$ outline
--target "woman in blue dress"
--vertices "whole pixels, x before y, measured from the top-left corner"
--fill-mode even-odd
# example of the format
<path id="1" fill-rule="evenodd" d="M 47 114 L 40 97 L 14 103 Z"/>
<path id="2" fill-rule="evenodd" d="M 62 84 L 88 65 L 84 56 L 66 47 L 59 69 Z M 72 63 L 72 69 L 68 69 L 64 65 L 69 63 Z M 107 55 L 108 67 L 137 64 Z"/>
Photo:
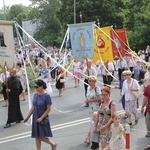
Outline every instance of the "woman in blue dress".
<path id="1" fill-rule="evenodd" d="M 27 122 L 31 115 L 33 114 L 32 127 L 32 138 L 35 138 L 37 150 L 41 150 L 41 142 L 44 142 L 50 144 L 52 148 L 52 150 L 56 150 L 56 148 L 57 144 L 50 140 L 48 137 L 53 137 L 50 125 L 49 117 L 48 115 L 51 110 L 51 107 L 52 103 L 50 95 L 48 94 L 47 93 L 45 89 L 47 88 L 46 84 L 43 80 L 39 79 L 36 81 L 35 82 L 35 86 L 37 93 L 34 94 L 33 103 L 31 108 L 27 116 L 24 120 L 24 122 Z"/>

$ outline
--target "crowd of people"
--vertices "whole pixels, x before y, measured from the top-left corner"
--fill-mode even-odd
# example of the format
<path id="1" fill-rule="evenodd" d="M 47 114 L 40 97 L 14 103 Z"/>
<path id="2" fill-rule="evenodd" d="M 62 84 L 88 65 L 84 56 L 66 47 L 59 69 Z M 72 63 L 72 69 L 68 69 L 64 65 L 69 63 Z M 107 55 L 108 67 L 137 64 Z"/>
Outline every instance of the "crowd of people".
<path id="1" fill-rule="evenodd" d="M 32 137 L 36 139 L 36 144 L 37 150 L 41 150 L 41 142 L 47 143 L 55 150 L 58 145 L 47 137 L 52 137 L 52 133 L 48 114 L 51 110 L 52 103 L 50 94 L 47 92 L 48 83 L 56 83 L 54 88 L 58 89 L 58 95 L 59 97 L 63 96 L 63 89 L 65 89 L 65 77 L 68 76 L 67 72 L 70 71 L 74 79 L 74 87 L 78 88 L 81 79 L 84 83 L 85 94 L 85 107 L 89 107 L 89 115 L 91 122 L 87 135 L 84 141 L 86 144 L 92 142 L 91 149 L 98 150 L 100 146 L 102 150 L 113 150 L 119 148 L 119 150 L 124 150 L 125 146 L 124 129 L 121 124 L 121 116 L 116 112 L 117 106 L 115 102 L 111 97 L 112 82 L 118 80 L 120 84 L 114 88 L 121 90 L 120 95 L 120 101 L 125 112 L 124 118 L 128 118 L 128 124 L 132 126 L 133 122 L 131 118 L 132 114 L 134 115 L 134 124 L 138 124 L 139 118 L 137 115 L 137 109 L 139 106 L 138 100 L 134 94 L 134 92 L 141 90 L 144 92 L 144 97 L 141 110 L 142 115 L 145 112 L 147 131 L 146 137 L 150 137 L 150 96 L 149 92 L 150 86 L 150 50 L 149 45 L 146 50 L 139 53 L 139 57 L 134 57 L 130 54 L 125 57 L 121 57 L 117 60 L 102 62 L 99 61 L 95 63 L 88 59 L 84 60 L 74 60 L 70 69 L 68 67 L 73 59 L 70 51 L 64 50 L 60 54 L 58 49 L 49 47 L 46 52 L 36 48 L 32 49 L 32 51 L 20 51 L 16 52 L 15 63 L 14 61 L 15 68 L 5 73 L 1 73 L 2 92 L 4 97 L 5 102 L 4 107 L 8 107 L 8 118 L 4 128 L 10 127 L 12 123 L 20 123 L 23 119 L 25 124 L 33 114 L 32 127 Z M 26 100 L 26 96 L 25 94 L 27 86 L 25 70 L 23 66 L 24 65 L 32 65 L 33 69 L 38 76 L 38 80 L 35 81 L 34 85 L 36 93 L 34 95 L 32 106 L 27 116 L 24 120 L 20 108 L 20 100 Z M 102 77 L 103 84 L 103 88 L 101 88 L 96 84 L 98 75 Z M 7 78 L 8 85 L 6 85 L 6 80 Z M 146 106 L 146 111 L 143 110 Z M 150 147 L 146 146 L 145 149 Z"/>

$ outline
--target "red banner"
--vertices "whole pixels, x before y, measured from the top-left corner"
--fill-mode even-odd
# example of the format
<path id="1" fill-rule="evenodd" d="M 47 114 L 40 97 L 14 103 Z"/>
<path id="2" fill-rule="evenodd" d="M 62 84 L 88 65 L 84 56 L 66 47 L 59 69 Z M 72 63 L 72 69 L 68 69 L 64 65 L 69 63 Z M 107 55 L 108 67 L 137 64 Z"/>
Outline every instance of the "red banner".
<path id="1" fill-rule="evenodd" d="M 113 56 L 114 58 L 117 57 L 124 57 L 125 55 L 125 49 L 126 37 L 127 37 L 126 33 L 126 29 L 118 29 L 116 30 L 111 30 L 111 36 L 114 41 L 112 41 Z"/>

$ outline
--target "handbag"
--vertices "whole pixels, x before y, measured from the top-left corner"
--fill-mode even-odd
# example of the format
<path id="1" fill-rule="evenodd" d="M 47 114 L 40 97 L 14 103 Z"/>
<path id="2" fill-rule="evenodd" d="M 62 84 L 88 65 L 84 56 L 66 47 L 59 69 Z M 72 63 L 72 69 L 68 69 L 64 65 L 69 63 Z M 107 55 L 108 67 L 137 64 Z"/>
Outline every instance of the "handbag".
<path id="1" fill-rule="evenodd" d="M 65 83 L 65 79 L 60 79 L 60 83 Z"/>
<path id="2" fill-rule="evenodd" d="M 137 98 L 135 99 L 139 99 L 142 95 L 144 93 L 140 90 L 136 91 L 132 91 L 133 95 Z"/>
<path id="3" fill-rule="evenodd" d="M 45 125 L 49 123 L 49 121 L 48 117 L 45 117 L 40 123 L 40 124 Z"/>
<path id="4" fill-rule="evenodd" d="M 136 99 L 139 99 L 142 95 L 143 93 L 141 89 L 137 90 L 139 91 L 131 91 L 133 95 L 134 95 Z M 132 83 L 132 85 L 134 81 L 133 79 Z"/>

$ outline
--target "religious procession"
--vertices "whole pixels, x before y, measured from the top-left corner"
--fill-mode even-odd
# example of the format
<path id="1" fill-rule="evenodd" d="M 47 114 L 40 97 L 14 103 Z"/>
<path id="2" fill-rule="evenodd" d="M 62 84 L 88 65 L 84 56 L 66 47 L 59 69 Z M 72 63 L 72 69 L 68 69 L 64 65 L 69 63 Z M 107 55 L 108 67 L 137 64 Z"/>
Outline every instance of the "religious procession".
<path id="1" fill-rule="evenodd" d="M 53 46 L 44 46 L 36 40 L 22 27 L 17 22 L 0 20 L 0 61 L 1 71 L 0 75 L 1 95 L 1 111 L 5 111 L 5 122 L 1 122 L 1 131 L 12 133 L 15 128 L 19 140 L 19 128 L 24 131 L 29 131 L 23 135 L 27 137 L 21 137 L 29 140 L 31 137 L 35 139 L 35 145 L 28 149 L 46 150 L 51 148 L 53 150 L 75 150 L 79 149 L 94 150 L 150 150 L 149 140 L 150 136 L 150 46 L 147 45 L 137 52 L 131 49 L 128 40 L 128 32 L 126 28 L 114 29 L 112 26 L 100 27 L 100 21 L 94 22 L 83 22 L 81 13 L 80 16 L 80 23 L 72 24 L 68 24 L 66 32 L 61 47 Z M 86 121 L 80 131 L 75 128 L 76 134 L 70 131 L 70 122 L 76 122 L 75 118 L 83 115 L 87 117 Z M 142 138 L 145 145 L 141 148 L 138 144 L 132 148 L 131 143 L 133 136 L 129 133 L 134 131 L 145 134 Z M 65 149 L 62 145 L 69 145 L 69 138 L 64 142 L 62 137 L 67 134 L 67 130 L 71 134 L 73 139 L 70 147 Z M 18 142 L 15 138 L 16 135 L 12 136 L 7 133 L 10 139 L 0 138 L 0 144 L 11 142 Z M 65 133 L 56 133 L 56 130 L 60 130 L 61 125 L 68 127 Z M 31 40 L 24 42 L 20 34 L 19 29 Z M 78 147 L 74 147 L 78 138 L 77 134 L 83 134 Z M 14 38 L 13 31 L 13 26 L 15 27 L 17 38 Z M 140 129 L 136 126 L 142 126 L 145 130 Z M 55 124 L 55 128 L 51 125 Z M 144 119 L 144 122 L 139 122 Z M 57 121 L 57 124 L 52 123 Z M 72 118 L 75 113 L 74 119 Z M 72 107 L 73 103 L 75 107 Z"/>

